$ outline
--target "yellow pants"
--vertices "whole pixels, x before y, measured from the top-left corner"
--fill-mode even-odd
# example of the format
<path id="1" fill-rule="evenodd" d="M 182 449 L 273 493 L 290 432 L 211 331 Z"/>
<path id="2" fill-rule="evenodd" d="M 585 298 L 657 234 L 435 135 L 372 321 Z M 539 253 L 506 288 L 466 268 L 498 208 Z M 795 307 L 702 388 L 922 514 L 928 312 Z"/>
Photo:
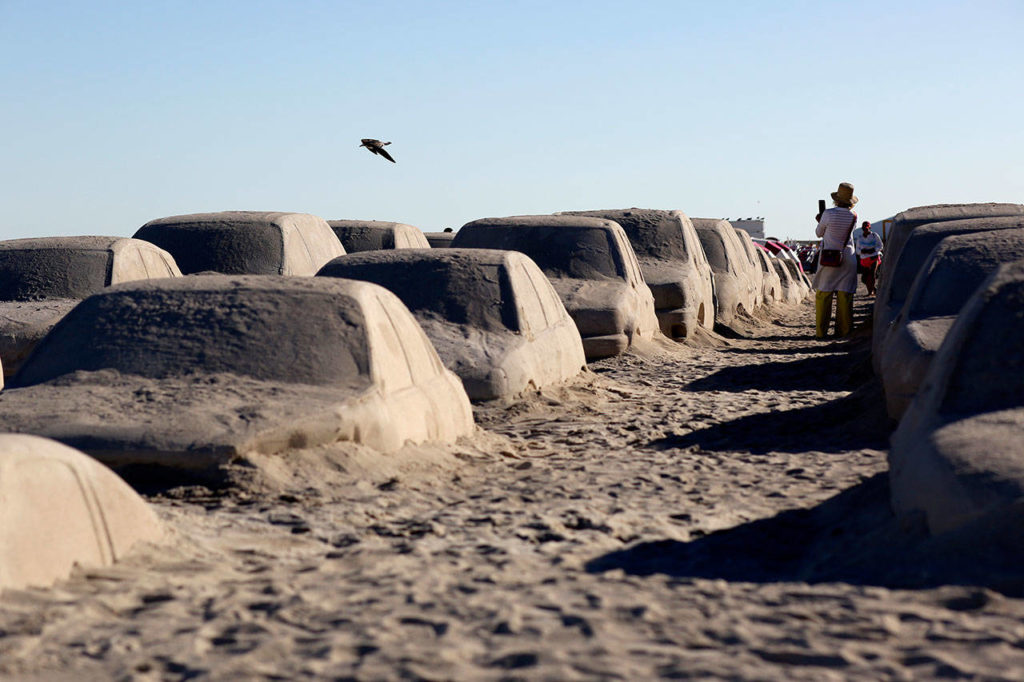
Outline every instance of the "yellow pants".
<path id="1" fill-rule="evenodd" d="M 837 297 L 836 313 L 836 337 L 846 337 L 852 329 L 853 313 L 853 293 L 841 291 L 817 291 L 815 298 L 816 326 L 816 338 L 826 338 L 832 318 L 833 293 Z"/>

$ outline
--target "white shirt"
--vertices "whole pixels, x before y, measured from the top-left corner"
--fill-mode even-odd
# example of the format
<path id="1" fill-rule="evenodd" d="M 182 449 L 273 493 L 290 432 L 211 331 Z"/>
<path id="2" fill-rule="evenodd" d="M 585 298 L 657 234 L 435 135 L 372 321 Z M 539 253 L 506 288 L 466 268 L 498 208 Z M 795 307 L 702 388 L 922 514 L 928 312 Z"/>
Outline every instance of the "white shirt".
<path id="1" fill-rule="evenodd" d="M 878 255 L 882 252 L 883 243 L 880 237 L 877 233 L 871 232 L 865 237 L 862 228 L 855 230 L 854 238 L 854 242 L 858 258 L 869 258 Z"/>

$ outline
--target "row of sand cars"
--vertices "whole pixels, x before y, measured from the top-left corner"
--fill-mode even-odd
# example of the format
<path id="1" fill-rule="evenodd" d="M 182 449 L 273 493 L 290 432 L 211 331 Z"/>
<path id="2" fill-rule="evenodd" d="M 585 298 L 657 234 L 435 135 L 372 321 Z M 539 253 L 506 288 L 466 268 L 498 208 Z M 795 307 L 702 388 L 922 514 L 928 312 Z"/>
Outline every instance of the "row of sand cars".
<path id="1" fill-rule="evenodd" d="M 899 420 L 889 455 L 892 504 L 898 516 L 923 518 L 932 534 L 956 533 L 969 538 L 1013 537 L 1012 544 L 1019 551 L 1024 532 L 1024 204 L 957 204 L 912 208 L 893 217 L 885 247 L 885 256 L 873 314 L 872 357 L 876 374 L 882 379 L 889 416 Z"/>
<path id="2" fill-rule="evenodd" d="M 173 482 L 182 474 L 211 476 L 250 452 L 263 455 L 345 441 L 389 453 L 410 442 L 450 442 L 475 430 L 470 401 L 506 398 L 573 378 L 590 360 L 620 354 L 636 340 L 664 334 L 678 341 L 718 323 L 727 325 L 760 307 L 802 301 L 810 286 L 795 262 L 770 257 L 724 220 L 691 220 L 680 211 L 629 210 L 477 220 L 464 226 L 445 249 L 430 248 L 422 231 L 406 225 L 371 221 L 328 221 L 306 214 L 239 212 L 179 216 L 150 221 L 130 239 L 98 237 L 41 238 L 0 242 L 0 353 L 7 382 L 0 399 L 0 489 L 0 588 L 47 583 L 66 574 L 74 562 L 107 565 L 138 540 L 158 541 L 163 531 L 147 504 L 105 465 Z"/>

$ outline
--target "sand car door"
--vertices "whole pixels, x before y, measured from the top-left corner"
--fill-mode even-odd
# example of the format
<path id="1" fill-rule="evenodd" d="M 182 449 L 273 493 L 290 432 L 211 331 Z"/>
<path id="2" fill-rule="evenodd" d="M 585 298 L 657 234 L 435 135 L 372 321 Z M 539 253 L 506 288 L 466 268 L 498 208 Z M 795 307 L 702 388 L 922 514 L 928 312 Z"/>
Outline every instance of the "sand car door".
<path id="1" fill-rule="evenodd" d="M 417 403 L 408 359 L 391 318 L 387 313 L 388 308 L 393 307 L 396 301 L 376 294 L 376 306 L 366 306 L 367 323 L 372 330 L 370 341 L 374 380 L 379 384 L 385 408 L 380 416 L 380 428 L 388 433 L 388 440 L 393 442 L 393 447 L 400 447 L 404 441 L 417 438 L 424 428 L 419 413 L 422 409 Z"/>
<path id="2" fill-rule="evenodd" d="M 560 367 L 573 365 L 582 351 L 582 345 L 576 325 L 572 321 L 547 277 L 533 262 L 524 257 L 516 266 L 520 274 L 512 279 L 517 284 L 517 299 L 521 297 L 528 302 L 530 307 L 529 322 L 533 330 L 536 354 L 542 357 L 554 357 L 555 361 L 547 366 Z M 571 352 L 570 349 L 579 351 L 568 360 L 564 357 Z M 546 382 L 549 377 L 539 377 Z"/>
<path id="3" fill-rule="evenodd" d="M 404 387 L 395 393 L 397 414 L 402 423 L 415 430 L 417 439 L 431 440 L 443 437 L 441 425 L 448 417 L 445 412 L 454 410 L 452 387 L 446 380 L 445 370 L 431 343 L 415 319 L 396 297 L 379 294 L 381 302 L 381 309 L 389 323 L 391 334 L 400 349 L 400 357 L 404 359 Z M 403 364 L 396 360 L 394 364 Z"/>

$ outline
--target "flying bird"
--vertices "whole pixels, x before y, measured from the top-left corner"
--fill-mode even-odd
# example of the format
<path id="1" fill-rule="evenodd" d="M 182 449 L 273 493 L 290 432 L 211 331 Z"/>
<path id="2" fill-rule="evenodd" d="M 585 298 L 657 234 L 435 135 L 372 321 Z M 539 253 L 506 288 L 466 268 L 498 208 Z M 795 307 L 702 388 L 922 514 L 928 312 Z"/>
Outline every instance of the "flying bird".
<path id="1" fill-rule="evenodd" d="M 390 145 L 392 142 L 381 142 L 380 140 L 367 138 L 362 138 L 360 147 L 366 147 L 371 153 L 383 156 L 385 158 L 395 164 L 395 161 L 392 157 L 384 148 L 386 145 Z"/>

